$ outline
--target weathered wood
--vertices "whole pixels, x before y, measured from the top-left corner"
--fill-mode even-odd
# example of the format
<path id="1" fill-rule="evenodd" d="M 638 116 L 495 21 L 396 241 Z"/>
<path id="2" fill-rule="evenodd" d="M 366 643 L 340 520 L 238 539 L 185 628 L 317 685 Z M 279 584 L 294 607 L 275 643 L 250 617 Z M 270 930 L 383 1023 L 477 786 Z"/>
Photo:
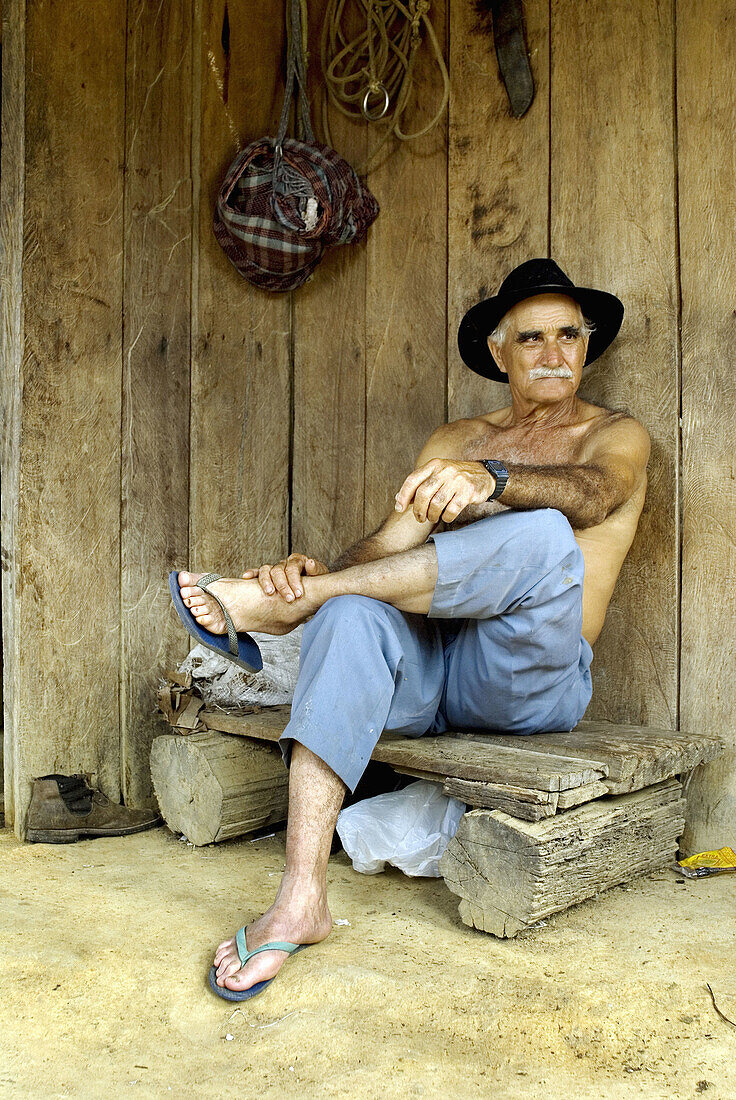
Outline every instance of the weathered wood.
<path id="1" fill-rule="evenodd" d="M 496 292 L 504 277 L 518 264 L 535 256 L 548 256 L 549 192 L 549 4 L 544 0 L 525 0 L 524 9 L 528 45 L 536 88 L 535 101 L 522 119 L 513 119 L 499 73 L 489 24 L 480 21 L 471 2 L 450 4 L 450 69 L 452 80 L 450 103 L 448 165 L 449 188 L 448 265 L 448 414 L 450 421 L 503 407 L 510 402 L 508 385 L 480 378 L 463 364 L 457 348 L 457 330 L 463 314 L 476 302 Z"/>
<path id="2" fill-rule="evenodd" d="M 194 568 L 214 569 L 226 575 L 282 557 L 288 545 L 290 401 L 290 296 L 257 290 L 239 276 L 216 241 L 211 227 L 216 195 L 232 159 L 250 141 L 276 131 L 283 93 L 282 70 L 284 39 L 284 6 L 282 0 L 270 0 L 257 4 L 212 0 L 196 5 L 198 59 L 192 160 L 198 187 L 199 226 L 193 256 L 192 382 L 190 532 L 190 561 Z"/>
<path id="3" fill-rule="evenodd" d="M 673 859 L 684 822 L 685 804 L 678 781 L 670 780 L 654 788 L 588 804 L 534 823 L 519 820 L 497 810 L 475 810 L 464 816 L 439 865 L 447 886 L 462 899 L 459 908 L 464 923 L 507 939 L 547 916 L 591 897 L 608 888 L 664 866 Z"/>
<path id="4" fill-rule="evenodd" d="M 384 733 L 372 755 L 372 759 L 416 772 L 524 786 L 537 790 L 557 791 L 590 783 L 606 775 L 606 765 L 580 758 L 566 759 L 547 752 L 537 752 L 516 745 L 512 748 L 448 735 L 437 737 L 406 738 Z M 236 716 L 223 711 L 203 710 L 198 717 L 209 729 L 271 740 L 279 738 L 288 720 L 288 708 L 274 707 L 254 715 Z"/>
<path id="5" fill-rule="evenodd" d="M 368 264 L 366 294 L 366 394 L 364 524 L 367 531 L 373 530 L 391 511 L 394 495 L 415 466 L 418 453 L 433 430 L 445 421 L 446 349 L 447 188 L 446 116 L 427 135 L 407 143 L 390 139 L 369 171 L 368 180 L 381 205 L 381 213 L 367 235 Z M 442 91 L 441 77 L 427 45 L 418 52 L 414 73 L 414 89 L 402 119 L 404 132 L 420 129 L 435 113 Z M 446 0 L 432 2 L 431 16 L 440 47 L 444 49 Z M 383 127 L 370 128 L 370 150 L 383 138 Z"/>
<path id="6" fill-rule="evenodd" d="M 680 723 L 687 728 L 717 729 L 730 748 L 716 763 L 697 770 L 687 787 L 688 823 L 682 847 L 689 853 L 716 848 L 733 837 L 736 818 L 736 684 L 732 641 L 736 610 L 735 564 L 736 502 L 733 435 L 736 416 L 736 379 L 732 368 L 736 354 L 736 321 L 733 289 L 736 282 L 736 258 L 733 247 L 736 182 L 736 149 L 733 138 L 736 98 L 732 63 L 736 48 L 736 8 L 726 0 L 693 0 L 677 4 L 677 79 L 682 309 L 682 479 L 683 511 Z"/>
<path id="7" fill-rule="evenodd" d="M 205 732 L 185 736 L 167 734 L 154 738 L 151 749 L 150 766 L 154 788 L 164 820 L 172 831 L 182 833 L 196 845 L 220 842 L 285 819 L 288 805 L 288 774 L 278 749 L 247 739 L 230 737 L 224 734 Z"/>
<path id="8" fill-rule="evenodd" d="M 363 535 L 363 494 L 365 437 L 366 273 L 366 241 L 328 250 L 311 280 L 295 293 L 293 306 L 294 402 L 291 531 L 291 549 L 309 554 L 328 562 Z M 315 133 L 319 134 L 321 86 L 320 41 L 327 0 L 318 0 L 309 4 L 310 71 L 308 76 Z M 339 153 L 357 168 L 366 158 L 368 124 L 354 124 L 335 111 L 330 118 L 331 135 Z"/>
<path id="9" fill-rule="evenodd" d="M 607 767 L 606 787 L 609 793 L 618 794 L 642 788 L 683 773 L 703 762 L 715 759 L 723 750 L 721 739 L 711 735 L 698 735 L 680 731 L 672 731 L 583 720 L 573 731 L 540 734 L 534 735 L 533 744 L 537 751 L 549 751 L 571 760 L 578 759 L 594 760 Z M 518 739 L 508 735 L 470 734 L 468 739 L 487 740 L 509 747 L 517 745 Z"/>
<path id="10" fill-rule="evenodd" d="M 144 0 L 129 0 L 126 81 L 125 261 L 122 436 L 121 571 L 122 651 L 121 726 L 124 800 L 130 806 L 152 805 L 153 797 L 148 769 L 151 740 L 161 731 L 154 711 L 158 668 L 182 659 L 188 648 L 187 637 L 172 610 L 166 575 L 174 563 L 186 564 L 188 557 L 188 506 L 190 331 L 192 201 L 191 196 L 191 0 L 152 6 Z"/>
<path id="11" fill-rule="evenodd" d="M 2 170 L 0 174 L 0 291 L 2 298 L 0 313 L 0 403 L 4 412 L 0 422 L 0 529 L 2 533 L 2 620 L 4 739 L 4 795 L 7 826 L 14 826 L 15 760 L 21 748 L 18 714 L 21 687 L 19 654 L 20 644 L 18 597 L 20 586 L 19 510 L 20 506 L 20 454 L 22 393 L 23 325 L 24 321 L 22 264 L 23 259 L 25 147 L 25 3 L 21 0 L 5 0 L 3 8 L 4 37 L 0 86 L 2 97 Z"/>
<path id="12" fill-rule="evenodd" d="M 677 727 L 677 632 L 679 517 L 676 487 L 678 453 L 677 298 L 673 116 L 673 39 L 672 4 L 663 0 L 644 5 L 618 0 L 589 0 L 584 7 L 585 34 L 580 34 L 582 11 L 579 0 L 560 0 L 551 6 L 551 134 L 551 253 L 576 281 L 613 291 L 627 308 L 622 330 L 611 350 L 584 372 L 580 396 L 606 407 L 627 407 L 649 430 L 652 440 L 648 493 L 636 538 L 624 564 L 595 653 L 590 717 L 655 726 Z"/>
<path id="13" fill-rule="evenodd" d="M 443 790 L 446 795 L 457 798 L 474 807 L 497 809 L 524 820 L 534 821 L 554 815 L 557 809 L 560 792 L 543 791 L 514 786 L 448 777 L 444 782 Z M 591 784 L 587 784 L 577 790 L 587 790 Z"/>
<path id="14" fill-rule="evenodd" d="M 557 807 L 558 812 L 572 808 L 609 794 L 609 788 L 606 779 L 559 792 Z"/>
<path id="15" fill-rule="evenodd" d="M 5 656 L 12 660 L 10 705 L 12 789 L 7 792 L 15 829 L 21 833 L 33 776 L 56 771 L 85 771 L 113 801 L 120 797 L 119 692 L 120 427 L 124 122 L 125 2 L 113 0 L 101 6 L 70 0 L 49 12 L 47 5 L 24 5 L 13 0 L 6 15 L 16 37 L 6 39 L 4 57 L 12 83 L 11 147 L 3 146 L 3 176 L 8 165 L 12 175 L 3 199 L 14 197 L 23 163 L 22 329 L 18 324 L 18 283 L 9 302 L 13 338 L 9 363 L 11 403 L 7 413 L 15 418 L 5 435 L 19 449 L 11 460 L 9 484 L 3 479 L 3 499 L 20 487 L 15 526 L 3 530 L 3 541 L 14 539 L 13 579 L 6 585 L 5 598 L 15 598 Z M 18 210 L 10 228 L 12 278 L 18 279 Z M 22 408 L 19 403 L 17 352 L 22 331 Z M 30 63 L 24 71 L 16 50 L 23 50 Z"/>

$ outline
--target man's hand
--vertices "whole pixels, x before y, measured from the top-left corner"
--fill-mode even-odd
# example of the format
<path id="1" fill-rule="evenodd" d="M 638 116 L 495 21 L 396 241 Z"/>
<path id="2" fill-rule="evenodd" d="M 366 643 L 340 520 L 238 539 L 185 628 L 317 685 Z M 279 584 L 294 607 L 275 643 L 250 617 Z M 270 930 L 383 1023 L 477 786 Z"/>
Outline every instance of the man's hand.
<path id="1" fill-rule="evenodd" d="M 452 522 L 468 505 L 487 502 L 495 487 L 495 479 L 480 462 L 435 458 L 421 465 L 408 476 L 396 496 L 395 511 L 403 512 L 413 501 L 413 514 L 419 522 L 429 521 L 435 523 L 441 520 L 446 523 Z"/>
<path id="2" fill-rule="evenodd" d="M 302 574 L 313 576 L 329 573 L 328 567 L 322 562 L 299 553 L 293 553 L 275 565 L 265 564 L 258 569 L 248 569 L 242 575 L 244 579 L 253 579 L 257 577 L 265 594 L 272 595 L 278 592 L 288 603 L 303 595 L 303 589 L 300 579 Z"/>

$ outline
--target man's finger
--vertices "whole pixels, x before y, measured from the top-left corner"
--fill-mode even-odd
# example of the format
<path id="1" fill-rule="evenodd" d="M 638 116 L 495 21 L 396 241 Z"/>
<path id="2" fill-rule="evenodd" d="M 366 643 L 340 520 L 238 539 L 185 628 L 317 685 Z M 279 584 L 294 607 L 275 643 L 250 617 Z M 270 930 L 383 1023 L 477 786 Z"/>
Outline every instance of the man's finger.
<path id="1" fill-rule="evenodd" d="M 278 593 L 288 602 L 292 602 L 295 598 L 287 578 L 284 565 L 280 563 L 271 569 L 271 577 Z"/>
<path id="2" fill-rule="evenodd" d="M 440 519 L 445 509 L 454 498 L 452 487 L 442 486 L 434 495 L 429 503 L 427 514 L 427 519 L 435 523 Z"/>
<path id="3" fill-rule="evenodd" d="M 305 571 L 308 575 L 313 576 L 329 573 L 329 570 L 325 564 L 315 559 L 308 558 L 305 562 Z"/>
<path id="4" fill-rule="evenodd" d="M 242 575 L 242 579 L 252 579 L 258 576 L 258 570 L 254 569 L 247 569 Z"/>
<path id="5" fill-rule="evenodd" d="M 301 561 L 295 561 L 289 562 L 286 567 L 285 572 L 286 579 L 294 596 L 299 597 L 303 594 L 300 578 L 302 570 Z"/>
<path id="6" fill-rule="evenodd" d="M 454 521 L 467 505 L 467 501 L 462 496 L 455 494 L 445 507 L 440 517 L 444 522 L 449 524 Z"/>
<path id="7" fill-rule="evenodd" d="M 268 595 L 272 595 L 274 592 L 274 587 L 271 576 L 272 565 L 262 565 L 258 572 L 258 577 L 262 590 Z"/>
<path id="8" fill-rule="evenodd" d="M 411 501 L 414 496 L 418 486 L 432 476 L 436 465 L 434 463 L 424 465 L 411 473 L 405 480 L 400 490 L 396 495 L 396 502 L 395 507 L 397 511 L 403 511 Z"/>

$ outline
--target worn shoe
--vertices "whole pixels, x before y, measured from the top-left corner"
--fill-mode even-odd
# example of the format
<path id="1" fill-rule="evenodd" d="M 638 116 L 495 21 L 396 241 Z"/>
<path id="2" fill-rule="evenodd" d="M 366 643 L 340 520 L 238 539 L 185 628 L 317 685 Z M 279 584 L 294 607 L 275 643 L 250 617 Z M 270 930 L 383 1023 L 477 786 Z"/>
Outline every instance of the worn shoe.
<path id="1" fill-rule="evenodd" d="M 84 774 L 70 776 L 50 775 L 34 779 L 28 816 L 26 840 L 33 842 L 66 843 L 77 841 L 82 837 L 120 836 L 146 830 L 160 823 L 162 818 L 155 811 L 131 809 L 111 802 L 102 792 L 93 790 L 88 786 Z"/>

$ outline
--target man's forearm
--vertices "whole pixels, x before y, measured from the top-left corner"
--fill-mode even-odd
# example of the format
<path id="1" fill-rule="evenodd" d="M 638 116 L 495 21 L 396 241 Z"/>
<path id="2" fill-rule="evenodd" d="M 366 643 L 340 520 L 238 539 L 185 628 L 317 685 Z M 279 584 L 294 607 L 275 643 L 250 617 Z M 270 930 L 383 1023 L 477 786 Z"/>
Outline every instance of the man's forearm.
<path id="1" fill-rule="evenodd" d="M 498 501 L 512 508 L 522 510 L 541 508 L 555 508 L 564 514 L 573 528 L 580 529 L 594 526 L 602 522 L 616 505 L 615 489 L 607 472 L 601 468 L 592 465 L 582 466 L 541 466 L 504 463 L 509 471 L 509 482 Z"/>
<path id="2" fill-rule="evenodd" d="M 341 553 L 335 561 L 329 565 L 330 572 L 335 572 L 356 565 L 374 561 L 393 552 L 382 542 L 381 535 L 383 524 L 371 534 L 357 541 L 351 546 Z"/>

